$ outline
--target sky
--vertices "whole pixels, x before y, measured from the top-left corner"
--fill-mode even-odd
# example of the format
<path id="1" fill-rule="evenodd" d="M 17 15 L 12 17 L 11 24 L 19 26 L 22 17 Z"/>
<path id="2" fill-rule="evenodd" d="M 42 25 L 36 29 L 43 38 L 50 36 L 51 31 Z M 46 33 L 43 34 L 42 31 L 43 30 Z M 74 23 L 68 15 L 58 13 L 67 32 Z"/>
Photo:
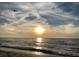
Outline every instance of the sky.
<path id="1" fill-rule="evenodd" d="M 35 36 L 33 32 L 34 25 L 35 26 L 37 26 L 37 22 L 40 18 L 41 22 L 45 22 L 43 23 L 46 24 L 41 26 L 47 26 L 45 27 L 49 29 L 47 33 L 44 35 L 42 36 L 47 37 L 79 37 L 79 30 L 78 32 L 79 28 L 79 3 L 77 2 L 0 2 L 0 37 L 5 37 L 7 36 L 12 37 L 10 36 L 15 37 L 15 36 L 24 37 L 33 37 Z"/>

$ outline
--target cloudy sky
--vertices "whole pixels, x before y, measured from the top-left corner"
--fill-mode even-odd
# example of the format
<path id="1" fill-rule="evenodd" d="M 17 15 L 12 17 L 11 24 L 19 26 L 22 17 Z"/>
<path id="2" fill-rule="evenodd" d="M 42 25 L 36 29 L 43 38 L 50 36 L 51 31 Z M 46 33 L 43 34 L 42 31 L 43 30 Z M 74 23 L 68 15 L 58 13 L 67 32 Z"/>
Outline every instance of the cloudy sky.
<path id="1" fill-rule="evenodd" d="M 79 30 L 78 32 L 79 28 L 79 3 L 77 2 L 72 2 L 74 3 L 70 2 L 36 2 L 38 3 L 30 2 L 21 2 L 23 3 L 19 2 L 20 3 L 16 2 L 0 2 L 0 36 L 25 36 L 30 37 L 28 36 L 33 36 L 32 29 L 33 27 L 37 25 L 36 23 L 39 19 L 46 24 L 46 25 L 49 29 L 49 32 L 44 36 L 48 37 L 46 36 L 51 37 L 79 37 Z"/>

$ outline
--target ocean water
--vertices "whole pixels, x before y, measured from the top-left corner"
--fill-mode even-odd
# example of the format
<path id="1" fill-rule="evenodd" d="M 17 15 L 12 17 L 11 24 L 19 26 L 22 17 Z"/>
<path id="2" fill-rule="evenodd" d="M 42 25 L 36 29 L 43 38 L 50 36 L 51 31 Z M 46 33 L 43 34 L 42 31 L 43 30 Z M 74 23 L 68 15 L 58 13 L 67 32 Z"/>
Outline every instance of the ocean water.
<path id="1" fill-rule="evenodd" d="M 74 56 L 79 56 L 79 38 L 43 38 L 39 37 L 37 38 L 0 38 L 0 49 L 1 53 L 0 51 L 0 56 L 5 56 L 3 57 L 8 56 L 27 56 L 25 57 L 30 56 L 50 56 L 48 57 L 53 56 L 51 57 L 55 56 L 57 57 L 60 56 L 71 56 L 76 57 Z M 13 52 L 11 52 L 15 50 L 11 50 L 15 48 L 16 47 L 15 51 L 16 50 L 15 52 L 19 51 L 20 49 L 20 52 L 18 54 Z M 9 51 L 10 55 L 7 53 L 9 52 L 5 52 L 5 51 Z M 21 48 L 18 48 L 19 47 Z M 24 49 L 21 49 L 22 48 Z M 20 54 L 21 53 L 23 54 Z"/>

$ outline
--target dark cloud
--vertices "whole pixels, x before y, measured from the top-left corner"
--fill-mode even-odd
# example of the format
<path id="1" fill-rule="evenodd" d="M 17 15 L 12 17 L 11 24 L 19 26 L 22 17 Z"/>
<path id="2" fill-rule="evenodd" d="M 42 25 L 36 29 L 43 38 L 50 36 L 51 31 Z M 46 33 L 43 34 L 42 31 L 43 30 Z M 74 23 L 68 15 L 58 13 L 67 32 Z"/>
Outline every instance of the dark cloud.
<path id="1" fill-rule="evenodd" d="M 4 25 L 4 23 L 11 23 L 5 18 L 0 16 L 0 25 Z"/>
<path id="2" fill-rule="evenodd" d="M 33 16 L 26 17 L 25 20 L 27 20 L 32 21 L 36 19 L 38 17 L 31 15 Z"/>
<path id="3" fill-rule="evenodd" d="M 43 18 L 47 19 L 48 24 L 54 26 L 58 26 L 66 24 L 64 22 L 64 20 L 62 20 L 59 18 L 52 16 L 50 16 L 42 15 Z"/>
<path id="4" fill-rule="evenodd" d="M 18 4 L 11 2 L 0 2 L 0 11 L 7 10 L 11 10 L 16 11 L 21 10 L 21 9 Z"/>
<path id="5" fill-rule="evenodd" d="M 65 12 L 69 13 L 75 16 L 79 16 L 79 3 L 71 2 L 67 2 L 63 3 L 58 3 L 58 8 L 59 8 Z"/>
<path id="6" fill-rule="evenodd" d="M 79 20 L 76 20 L 72 23 L 76 26 L 74 27 L 79 27 Z"/>

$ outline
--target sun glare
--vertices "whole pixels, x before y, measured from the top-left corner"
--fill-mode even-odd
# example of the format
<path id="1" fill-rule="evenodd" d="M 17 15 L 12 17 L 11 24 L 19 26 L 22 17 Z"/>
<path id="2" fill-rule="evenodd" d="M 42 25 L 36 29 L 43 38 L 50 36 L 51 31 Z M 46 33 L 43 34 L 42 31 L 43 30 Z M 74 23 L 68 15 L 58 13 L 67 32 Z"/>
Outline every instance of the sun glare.
<path id="1" fill-rule="evenodd" d="M 38 34 L 43 34 L 45 30 L 42 26 L 38 26 L 35 28 L 35 32 Z"/>

